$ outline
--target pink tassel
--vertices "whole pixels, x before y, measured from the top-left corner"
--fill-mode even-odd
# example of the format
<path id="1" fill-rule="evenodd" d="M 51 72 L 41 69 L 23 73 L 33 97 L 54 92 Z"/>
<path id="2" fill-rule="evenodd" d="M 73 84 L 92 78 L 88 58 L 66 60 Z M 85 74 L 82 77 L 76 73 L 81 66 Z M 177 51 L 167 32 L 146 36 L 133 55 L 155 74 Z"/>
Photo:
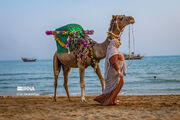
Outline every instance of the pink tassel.
<path id="1" fill-rule="evenodd" d="M 46 31 L 46 35 L 52 35 L 52 32 L 54 31 Z"/>

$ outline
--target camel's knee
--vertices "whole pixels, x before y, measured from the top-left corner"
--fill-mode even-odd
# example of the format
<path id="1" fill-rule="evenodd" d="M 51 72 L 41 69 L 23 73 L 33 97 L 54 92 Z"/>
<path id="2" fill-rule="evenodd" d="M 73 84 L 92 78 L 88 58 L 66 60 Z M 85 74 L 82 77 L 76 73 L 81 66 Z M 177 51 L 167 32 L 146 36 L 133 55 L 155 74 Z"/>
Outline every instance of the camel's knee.
<path id="1" fill-rule="evenodd" d="M 57 87 L 57 84 L 58 76 L 55 75 L 54 86 Z"/>
<path id="2" fill-rule="evenodd" d="M 59 70 L 54 70 L 54 72 L 55 78 L 59 78 L 58 77 L 60 70 L 58 69 Z"/>
<path id="3" fill-rule="evenodd" d="M 64 88 L 67 89 L 68 87 L 67 83 L 64 83 Z"/>
<path id="4" fill-rule="evenodd" d="M 81 88 L 84 88 L 85 87 L 85 83 L 84 79 L 80 79 L 80 84 Z"/>
<path id="5" fill-rule="evenodd" d="M 54 82 L 54 86 L 57 87 L 57 82 Z"/>
<path id="6" fill-rule="evenodd" d="M 81 82 L 81 88 L 84 88 L 85 86 L 85 82 Z"/>
<path id="7" fill-rule="evenodd" d="M 85 88 L 85 84 L 84 84 L 80 86 L 82 87 L 80 88 Z"/>
<path id="8" fill-rule="evenodd" d="M 58 75 L 60 74 L 54 74 L 54 79 L 57 80 L 58 80 Z"/>

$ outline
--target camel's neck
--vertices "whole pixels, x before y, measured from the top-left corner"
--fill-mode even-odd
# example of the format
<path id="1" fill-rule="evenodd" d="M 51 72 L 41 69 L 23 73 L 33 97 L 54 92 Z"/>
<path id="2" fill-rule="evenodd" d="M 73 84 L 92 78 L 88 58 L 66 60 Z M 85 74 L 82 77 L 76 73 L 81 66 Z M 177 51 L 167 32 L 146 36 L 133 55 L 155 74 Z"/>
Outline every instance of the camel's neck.
<path id="1" fill-rule="evenodd" d="M 98 43 L 94 45 L 94 53 L 97 60 L 100 60 L 106 57 L 107 48 L 111 39 L 109 36 L 108 36 L 104 42 L 102 43 Z"/>
<path id="2" fill-rule="evenodd" d="M 104 42 L 103 43 L 99 43 L 95 44 L 94 49 L 94 53 L 97 60 L 100 60 L 106 57 L 107 48 L 109 44 L 110 40 L 112 40 L 112 38 L 108 36 Z M 111 32 L 116 35 L 119 36 L 122 32 L 125 26 L 123 27 L 124 26 L 120 27 L 120 30 L 117 30 L 117 26 L 113 25 L 115 26 L 110 26 L 109 31 L 110 32 Z"/>

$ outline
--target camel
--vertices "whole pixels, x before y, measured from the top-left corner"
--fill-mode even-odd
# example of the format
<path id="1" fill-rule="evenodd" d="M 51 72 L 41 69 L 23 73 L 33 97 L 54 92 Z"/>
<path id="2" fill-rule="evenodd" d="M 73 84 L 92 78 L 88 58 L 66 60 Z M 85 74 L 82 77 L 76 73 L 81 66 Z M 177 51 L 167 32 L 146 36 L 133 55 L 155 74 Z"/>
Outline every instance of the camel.
<path id="1" fill-rule="evenodd" d="M 78 63 L 75 54 L 74 56 L 74 51 L 72 51 L 68 54 L 69 53 L 58 54 L 57 51 L 56 51 L 53 58 L 53 62 L 54 80 L 54 101 L 56 101 L 56 92 L 57 86 L 58 76 L 61 70 L 61 66 L 63 70 L 64 82 L 64 86 L 67 96 L 70 102 L 70 97 L 68 89 L 68 78 L 71 68 L 79 68 L 80 79 L 81 95 L 80 101 L 82 102 L 86 102 L 85 95 L 84 96 L 85 83 L 84 78 L 85 70 L 88 66 L 92 66 L 91 58 L 88 57 L 85 62 L 84 65 L 84 67 L 78 67 Z M 119 39 L 120 41 L 120 36 L 122 33 L 125 27 L 126 26 L 130 24 L 134 24 L 135 22 L 134 18 L 132 16 L 118 15 L 112 15 L 112 19 L 110 23 L 109 31 L 107 37 L 104 42 L 100 43 L 95 42 L 94 46 L 93 47 L 94 56 L 96 57 L 96 60 L 100 61 L 106 57 L 106 53 L 109 42 L 113 39 Z M 102 92 L 105 88 L 105 82 L 101 72 L 100 66 L 98 64 L 95 71 L 95 72 L 100 80 L 100 81 L 102 88 Z"/>

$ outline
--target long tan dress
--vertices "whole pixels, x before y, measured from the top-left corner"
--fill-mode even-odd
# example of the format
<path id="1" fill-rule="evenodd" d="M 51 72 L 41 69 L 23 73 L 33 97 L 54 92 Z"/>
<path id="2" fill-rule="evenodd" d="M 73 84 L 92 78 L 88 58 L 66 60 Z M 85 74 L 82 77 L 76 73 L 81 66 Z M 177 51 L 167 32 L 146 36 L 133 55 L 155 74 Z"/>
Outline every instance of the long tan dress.
<path id="1" fill-rule="evenodd" d="M 119 72 L 118 74 L 119 69 L 122 73 L 123 72 L 122 69 L 125 61 L 124 60 L 124 56 L 119 54 L 115 54 L 117 55 L 114 55 L 109 59 L 110 63 L 110 70 L 109 68 L 107 79 L 105 79 L 105 83 L 106 85 L 105 89 L 101 95 L 97 96 L 94 100 L 102 104 L 103 105 L 114 105 L 116 104 L 116 100 L 117 96 L 121 89 L 123 85 L 123 77 L 120 77 Z"/>

